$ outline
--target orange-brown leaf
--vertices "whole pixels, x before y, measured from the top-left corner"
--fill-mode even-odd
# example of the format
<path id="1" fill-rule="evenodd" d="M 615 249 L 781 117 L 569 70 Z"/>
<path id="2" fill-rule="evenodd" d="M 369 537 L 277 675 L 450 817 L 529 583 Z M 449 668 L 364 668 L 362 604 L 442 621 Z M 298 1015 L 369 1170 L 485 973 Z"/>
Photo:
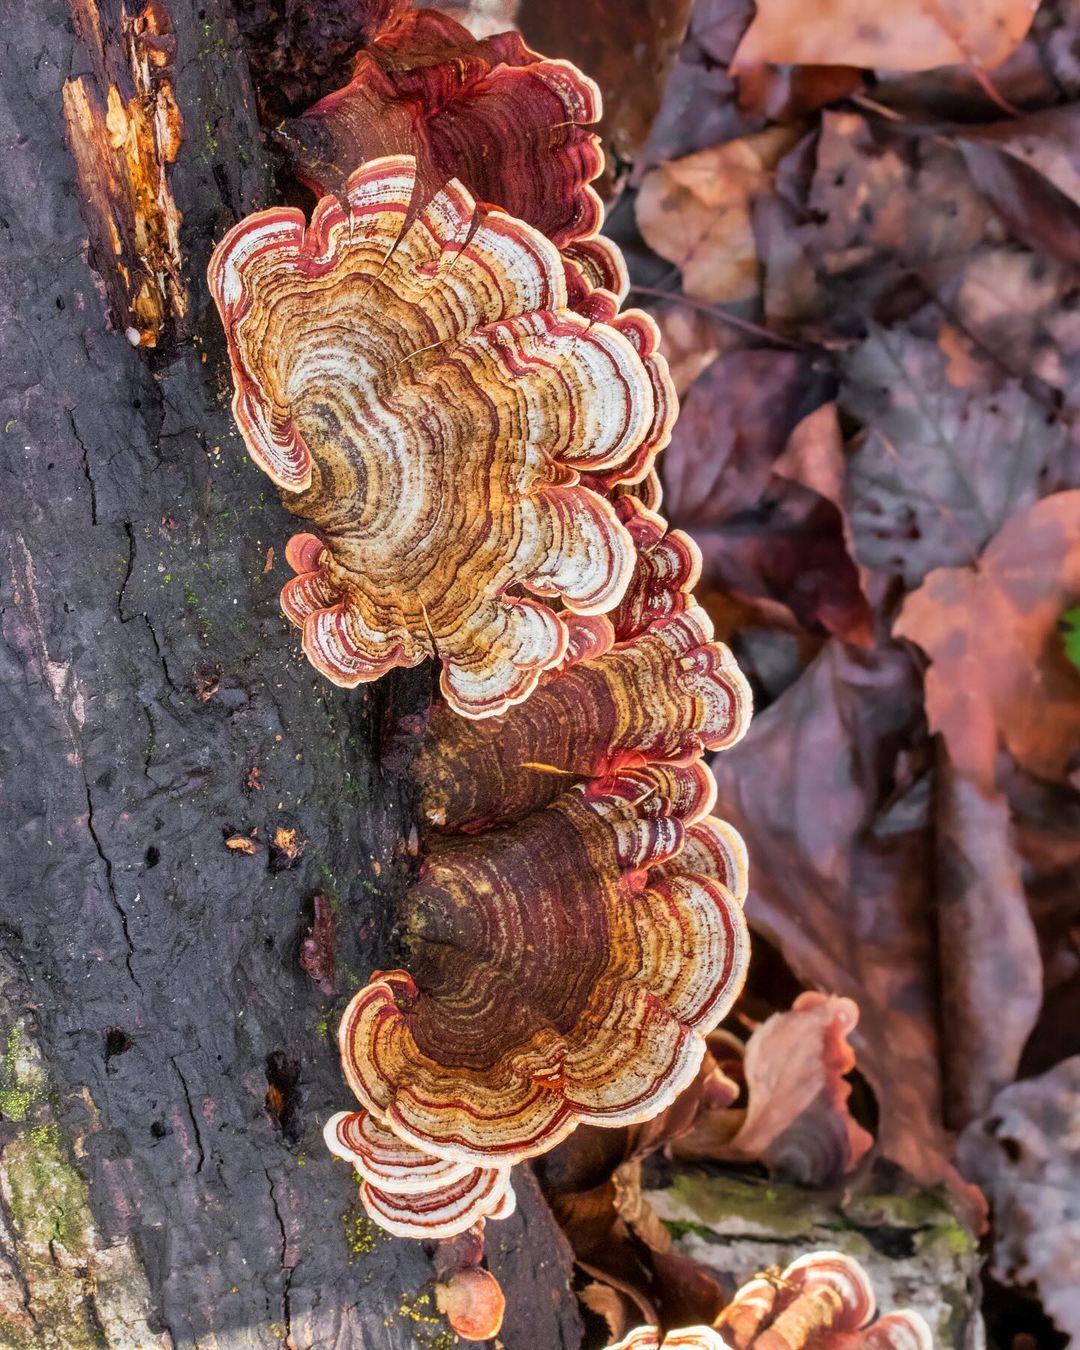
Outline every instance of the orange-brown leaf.
<path id="1" fill-rule="evenodd" d="M 1069 663 L 1055 631 L 1059 617 L 1080 592 L 1080 490 L 1055 494 L 1011 518 L 971 567 L 936 569 L 905 603 L 893 631 L 920 645 L 932 661 L 926 677 L 926 708 L 932 728 L 943 733 L 953 764 L 985 789 L 993 788 L 996 749 L 1002 741 L 1025 769 L 1047 780 L 1063 780 L 1080 745 L 1080 674 Z"/>
<path id="2" fill-rule="evenodd" d="M 808 65 L 835 65 L 915 71 L 968 63 L 989 70 L 1002 63 L 1022 41 L 1032 21 L 1039 0 L 896 0 L 885 8 L 874 0 L 758 0 L 756 16 L 735 54 L 734 66 L 745 67 L 761 63 Z"/>

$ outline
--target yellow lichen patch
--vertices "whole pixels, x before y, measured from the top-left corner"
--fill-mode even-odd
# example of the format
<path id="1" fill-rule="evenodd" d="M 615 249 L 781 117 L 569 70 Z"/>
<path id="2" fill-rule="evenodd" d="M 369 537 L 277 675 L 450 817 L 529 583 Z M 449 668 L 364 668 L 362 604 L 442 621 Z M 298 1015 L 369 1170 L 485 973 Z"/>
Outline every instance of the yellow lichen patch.
<path id="1" fill-rule="evenodd" d="M 123 12 L 115 39 L 104 37 L 94 0 L 73 0 L 74 20 L 93 69 L 64 83 L 63 106 L 69 142 L 75 161 L 83 216 L 89 232 L 89 262 L 102 279 L 114 327 L 124 332 L 135 345 L 154 346 L 167 321 L 183 317 L 189 300 L 181 275 L 180 218 L 168 180 L 168 169 L 177 157 L 182 133 L 181 116 L 173 94 L 172 69 L 176 45 L 167 11 L 153 0 L 136 17 Z"/>

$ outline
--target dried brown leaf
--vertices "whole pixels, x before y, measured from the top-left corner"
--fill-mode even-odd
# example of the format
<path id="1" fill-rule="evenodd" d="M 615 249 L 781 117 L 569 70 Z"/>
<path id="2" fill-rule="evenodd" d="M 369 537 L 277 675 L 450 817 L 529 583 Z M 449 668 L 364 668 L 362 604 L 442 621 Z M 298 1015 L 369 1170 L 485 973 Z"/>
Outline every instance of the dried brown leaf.
<path id="1" fill-rule="evenodd" d="M 751 214 L 754 199 L 771 191 L 775 166 L 797 137 L 790 128 L 772 127 L 762 132 L 663 164 L 645 174 L 636 203 L 637 222 L 643 236 L 656 253 L 681 268 L 685 293 L 708 303 L 741 301 L 757 295 L 759 288 L 759 264 Z"/>
<path id="2" fill-rule="evenodd" d="M 1068 661 L 1056 633 L 1059 618 L 1080 593 L 1080 490 L 1056 494 L 1013 516 L 971 567 L 937 569 L 905 603 L 893 631 L 919 644 L 932 661 L 926 677 L 926 707 L 931 726 L 943 734 L 953 765 L 986 791 L 992 790 L 997 747 L 1002 741 L 1024 768 L 1050 781 L 1063 781 L 1080 747 L 1080 673 Z"/>
<path id="3" fill-rule="evenodd" d="M 868 0 L 758 0 L 755 19 L 735 54 L 735 67 L 761 63 L 811 65 L 827 64 L 914 71 L 961 63 L 993 70 L 1024 40 L 1039 0 L 898 0 L 886 9 Z"/>

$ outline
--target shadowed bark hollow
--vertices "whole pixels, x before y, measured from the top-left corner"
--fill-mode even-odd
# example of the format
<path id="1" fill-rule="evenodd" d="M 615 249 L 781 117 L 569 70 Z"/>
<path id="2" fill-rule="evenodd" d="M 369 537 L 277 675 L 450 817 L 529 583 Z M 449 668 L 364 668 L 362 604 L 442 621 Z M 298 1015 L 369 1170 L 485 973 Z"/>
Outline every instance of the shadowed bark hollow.
<path id="1" fill-rule="evenodd" d="M 392 958 L 391 904 L 409 877 L 411 810 L 400 772 L 431 685 L 429 670 L 389 679 L 366 691 L 337 691 L 310 670 L 277 607 L 290 521 L 232 429 L 223 344 L 203 280 L 211 245 L 240 216 L 275 199 L 245 61 L 228 5 L 215 0 L 128 1 L 17 0 L 5 10 L 0 109 L 5 152 L 0 159 L 0 419 L 4 489 L 0 497 L 0 800 L 5 836 L 0 926 L 0 1344 L 7 1346 L 339 1346 L 389 1350 L 445 1344 L 446 1325 L 433 1314 L 430 1249 L 380 1235 L 361 1215 L 347 1169 L 327 1155 L 319 1135 L 326 1116 L 349 1103 L 332 1042 L 338 1012 L 372 967 Z M 506 1350 L 569 1350 L 581 1340 L 565 1247 L 529 1175 L 518 1180 L 519 1214 L 488 1229 L 488 1260 L 507 1293 Z M 336 987 L 327 994 L 298 961 L 316 892 L 328 898 L 337 915 Z"/>

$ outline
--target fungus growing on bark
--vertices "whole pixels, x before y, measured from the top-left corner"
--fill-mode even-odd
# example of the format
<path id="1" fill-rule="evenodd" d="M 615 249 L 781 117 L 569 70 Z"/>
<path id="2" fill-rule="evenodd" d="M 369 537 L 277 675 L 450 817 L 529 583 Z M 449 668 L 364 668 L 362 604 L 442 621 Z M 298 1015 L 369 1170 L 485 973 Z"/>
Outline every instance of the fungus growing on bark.
<path id="1" fill-rule="evenodd" d="M 505 1309 L 505 1299 L 497 1280 L 489 1271 L 478 1266 L 456 1272 L 447 1282 L 436 1284 L 436 1306 L 446 1317 L 455 1333 L 465 1341 L 486 1341 L 497 1335 L 501 1328 Z"/>
<path id="2" fill-rule="evenodd" d="M 337 1112 L 324 1127 L 324 1140 L 332 1153 L 352 1164 L 360 1180 L 359 1195 L 366 1212 L 378 1225 L 398 1236 L 429 1239 L 452 1237 L 465 1231 L 484 1218 L 506 1218 L 516 1208 L 509 1167 L 477 1168 L 425 1154 L 402 1140 L 365 1111 Z"/>
<path id="3" fill-rule="evenodd" d="M 357 58 L 351 81 L 284 126 L 279 134 L 293 157 L 296 174 L 318 194 L 344 192 L 349 175 L 364 162 L 386 155 L 414 154 L 423 190 L 432 195 L 449 179 L 458 178 L 478 200 L 497 204 L 536 227 L 559 247 L 594 234 L 602 218 L 601 200 L 588 184 L 602 171 L 603 157 L 597 136 L 585 128 L 598 120 L 602 106 L 597 86 L 568 61 L 545 59 L 527 48 L 516 30 L 478 41 L 452 18 L 431 10 L 418 10 L 385 27 Z"/>
<path id="4" fill-rule="evenodd" d="M 747 727 L 752 694 L 726 647 L 712 641 L 712 626 L 704 610 L 697 606 L 591 658 L 579 661 L 544 683 L 525 702 L 496 719 L 466 723 L 445 708 L 435 709 L 412 771 L 421 790 L 420 821 L 451 831 L 478 829 L 515 820 L 548 804 L 576 778 L 589 780 L 591 790 L 605 794 L 622 773 L 657 763 L 692 767 L 705 750 L 719 750 L 738 741 Z M 696 780 L 702 796 L 696 815 L 705 815 L 714 800 L 711 778 L 706 769 Z"/>
<path id="5" fill-rule="evenodd" d="M 444 694 L 455 711 L 474 718 L 495 714 L 528 697 L 543 671 L 562 661 L 568 644 L 566 614 L 598 615 L 618 605 L 635 566 L 633 540 L 612 503 L 584 484 L 586 474 L 606 484 L 643 478 L 669 431 L 675 408 L 662 356 L 640 354 L 650 322 L 644 315 L 621 315 L 622 329 L 569 311 L 564 267 L 554 246 L 529 225 L 478 205 L 460 183 L 450 182 L 419 209 L 415 161 L 401 156 L 372 162 L 348 179 L 346 204 L 324 197 L 307 227 L 300 211 L 281 207 L 255 214 L 234 227 L 214 252 L 209 279 L 227 333 L 235 387 L 234 414 L 254 461 L 285 491 L 285 505 L 316 528 L 291 540 L 286 554 L 297 575 L 285 588 L 282 608 L 303 629 L 305 653 L 330 680 L 348 687 L 438 655 Z"/>
<path id="6" fill-rule="evenodd" d="M 747 1350 L 801 1350 L 809 1345 L 824 1350 L 932 1350 L 934 1340 L 922 1315 L 910 1310 L 891 1313 L 870 1324 L 875 1310 L 874 1292 L 867 1274 L 855 1259 L 840 1252 L 822 1251 L 801 1256 L 783 1271 L 766 1272 L 741 1287 L 712 1327 L 696 1326 L 673 1331 L 664 1336 L 657 1327 L 638 1328 L 608 1350 Z"/>
<path id="7" fill-rule="evenodd" d="M 741 987 L 749 950 L 745 923 L 738 901 L 720 883 L 673 866 L 660 878 L 648 869 L 676 855 L 685 830 L 672 816 L 573 789 L 515 825 L 479 836 L 433 840 L 418 881 L 405 898 L 401 920 L 408 969 L 379 973 L 352 1000 L 340 1023 L 339 1039 L 345 1076 L 362 1105 L 417 1149 L 477 1167 L 509 1164 L 549 1149 L 581 1121 L 618 1126 L 648 1119 L 666 1107 L 693 1078 L 705 1050 L 704 1034 L 725 1014 Z"/>

